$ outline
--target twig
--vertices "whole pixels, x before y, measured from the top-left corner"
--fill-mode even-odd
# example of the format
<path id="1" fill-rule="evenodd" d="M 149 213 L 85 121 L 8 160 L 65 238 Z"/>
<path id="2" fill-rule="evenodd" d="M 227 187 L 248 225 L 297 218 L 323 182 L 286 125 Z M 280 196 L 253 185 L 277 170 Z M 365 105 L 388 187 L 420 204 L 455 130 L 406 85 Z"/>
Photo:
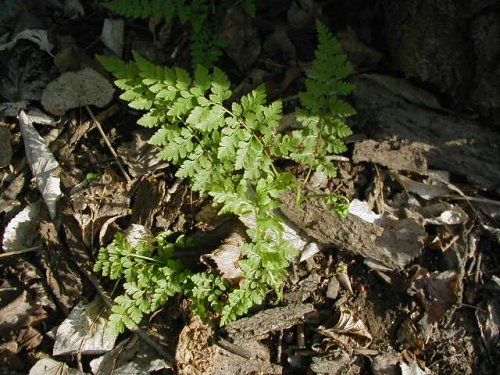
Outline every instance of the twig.
<path id="1" fill-rule="evenodd" d="M 131 182 L 131 179 L 126 171 L 123 166 L 116 152 L 109 141 L 109 140 L 105 134 L 99 122 L 88 106 L 85 107 L 96 126 L 107 146 L 111 153 L 115 159 L 120 170 L 124 176 L 127 182 Z"/>
<path id="2" fill-rule="evenodd" d="M 41 246 L 34 246 L 34 247 L 23 249 L 15 251 L 0 253 L 0 259 L 7 258 L 7 257 L 21 255 L 26 253 L 33 252 L 37 251 L 41 249 Z"/>

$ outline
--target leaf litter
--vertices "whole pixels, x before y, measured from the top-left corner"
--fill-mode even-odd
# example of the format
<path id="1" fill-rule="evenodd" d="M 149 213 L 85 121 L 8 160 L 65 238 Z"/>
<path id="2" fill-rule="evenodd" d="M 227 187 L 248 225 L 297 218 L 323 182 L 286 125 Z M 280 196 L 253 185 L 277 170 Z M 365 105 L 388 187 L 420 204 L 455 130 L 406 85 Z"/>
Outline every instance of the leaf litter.
<path id="1" fill-rule="evenodd" d="M 484 160 L 485 169 L 474 168 L 474 147 L 496 138 L 475 124 L 457 123 L 457 133 L 475 133 L 459 153 L 455 147 L 460 140 L 448 138 L 441 144 L 431 142 L 424 131 L 416 138 L 407 135 L 433 124 L 441 130 L 449 127 L 447 113 L 430 90 L 418 89 L 406 79 L 376 74 L 360 74 L 354 100 L 361 116 L 357 124 L 363 135 L 351 139 L 352 153 L 339 164 L 339 178 L 328 179 L 316 173 L 308 189 L 315 193 L 343 193 L 351 199 L 348 219 L 340 220 L 316 200 L 307 202 L 297 211 L 292 195 L 283 199 L 283 210 L 290 220 L 289 234 L 302 254 L 293 267 L 279 306 L 268 306 L 221 329 L 188 317 L 183 301 L 175 301 L 143 324 L 149 330 L 145 340 L 132 336 L 115 346 L 115 338 L 106 337 L 106 317 L 96 301 L 107 298 L 102 285 L 89 273 L 96 248 L 131 224 L 142 224 L 153 232 L 166 228 L 192 231 L 210 246 L 186 255 L 193 263 L 207 267 L 236 283 L 239 278 L 240 241 L 232 242 L 228 222 L 201 212 L 211 206 L 192 195 L 181 181 L 175 181 L 168 164 L 158 160 L 152 146 L 147 144 L 148 132 L 129 132 L 136 114 L 113 111 L 103 115 L 102 126 L 133 179 L 129 184 L 122 179 L 89 122 L 77 109 L 89 105 L 106 108 L 115 94 L 112 85 L 83 58 L 56 66 L 67 72 L 54 81 L 55 71 L 46 51 L 73 51 L 102 53 L 102 48 L 75 37 L 74 46 L 51 49 L 52 37 L 26 30 L 9 48 L 0 53 L 4 70 L 0 73 L 3 116 L 10 140 L 2 147 L 1 192 L 6 209 L 2 209 L 2 248 L 7 257 L 0 259 L 0 309 L 2 362 L 23 373 L 169 373 L 174 351 L 178 373 L 236 373 L 300 371 L 337 374 L 363 372 L 401 374 L 487 373 L 499 344 L 498 297 L 498 206 L 494 155 Z M 290 95 L 283 103 L 293 102 L 311 43 L 311 23 L 319 14 L 331 14 L 331 9 L 309 1 L 295 1 L 256 21 L 236 8 L 223 18 L 227 58 L 241 82 L 240 91 L 265 82 L 270 95 Z M 377 70 L 381 55 L 364 32 L 349 26 L 340 39 L 354 64 L 363 69 Z M 118 55 L 128 43 L 128 25 L 108 28 L 93 31 L 96 41 L 101 37 Z M 61 128 L 53 143 L 45 142 L 46 128 L 33 129 L 33 107 L 39 107 L 43 88 L 42 108 L 59 119 L 42 114 L 42 122 Z M 90 8 L 72 0 L 56 10 L 78 24 Z M 170 355 L 160 355 L 151 339 L 158 324 L 178 346 L 165 345 Z M 17 167 L 26 155 L 40 194 L 31 188 Z M 141 35 L 133 37 L 152 56 L 165 56 Z M 19 147 L 19 131 L 11 119 L 20 109 L 20 125 L 26 148 Z M 170 28 L 170 32 L 162 35 L 164 45 L 178 30 Z M 42 196 L 51 216 L 44 215 L 43 202 L 32 198 Z M 371 120 L 371 131 L 363 131 L 365 118 Z M 442 169 L 439 180 L 432 168 Z M 410 121 L 397 110 L 407 110 Z M 234 27 L 238 18 L 245 27 Z M 35 247 L 36 252 L 18 252 Z M 400 126 L 398 135 L 389 134 Z M 180 313 L 168 315 L 175 307 Z"/>

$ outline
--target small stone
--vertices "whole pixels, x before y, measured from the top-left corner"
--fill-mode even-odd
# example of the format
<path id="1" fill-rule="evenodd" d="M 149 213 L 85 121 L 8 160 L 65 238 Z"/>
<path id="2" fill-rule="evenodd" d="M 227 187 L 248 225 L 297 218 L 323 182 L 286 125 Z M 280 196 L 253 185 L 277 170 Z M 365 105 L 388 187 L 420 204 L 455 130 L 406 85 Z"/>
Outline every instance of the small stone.
<path id="1" fill-rule="evenodd" d="M 327 298 L 334 300 L 337 298 L 340 288 L 340 284 L 338 280 L 334 275 L 329 281 L 327 288 L 326 295 Z"/>

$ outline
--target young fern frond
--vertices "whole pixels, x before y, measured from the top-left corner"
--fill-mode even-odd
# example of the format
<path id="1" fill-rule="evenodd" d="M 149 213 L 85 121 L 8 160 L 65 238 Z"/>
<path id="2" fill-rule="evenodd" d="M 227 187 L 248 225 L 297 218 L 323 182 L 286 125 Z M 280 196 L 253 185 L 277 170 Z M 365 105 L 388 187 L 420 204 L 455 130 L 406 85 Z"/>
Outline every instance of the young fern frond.
<path id="1" fill-rule="evenodd" d="M 311 71 L 306 81 L 306 91 L 300 94 L 302 108 L 297 110 L 297 116 L 302 128 L 283 135 L 277 131 L 282 114 L 281 101 L 268 103 L 264 88 L 260 87 L 243 96 L 239 102 L 228 102 L 232 95 L 229 78 L 218 67 L 211 70 L 199 65 L 192 76 L 182 69 L 158 67 L 134 52 L 134 62 L 125 63 L 116 59 L 100 56 L 99 60 L 116 78 L 115 84 L 124 90 L 121 96 L 133 108 L 148 111 L 137 121 L 141 126 L 158 129 L 149 141 L 160 148 L 158 156 L 177 166 L 176 177 L 188 179 L 192 189 L 203 196 L 209 196 L 220 205 L 220 214 L 230 213 L 244 217 L 253 217 L 257 225 L 247 231 L 251 242 L 242 247 L 242 258 L 238 263 L 244 279 L 239 288 L 231 290 L 219 277 L 205 273 L 192 275 L 171 259 L 173 248 L 166 245 L 168 241 L 157 239 L 162 257 L 157 256 L 154 251 L 143 249 L 144 257 L 130 256 L 134 250 L 119 237 L 100 253 L 96 269 L 113 278 L 126 276 L 125 298 L 118 300 L 119 309 L 127 318 L 113 318 L 122 328 L 137 320 L 140 312 L 144 314 L 159 307 L 169 296 L 181 292 L 191 298 L 193 309 L 202 316 L 209 311 L 220 314 L 221 324 L 225 324 L 248 312 L 250 308 L 261 303 L 271 290 L 279 297 L 288 272 L 288 267 L 298 251 L 285 239 L 283 220 L 277 212 L 280 206 L 279 195 L 301 185 L 293 174 L 279 171 L 275 164 L 278 159 L 289 159 L 310 167 L 309 174 L 313 169 L 335 175 L 332 155 L 344 151 L 345 147 L 341 139 L 352 133 L 343 120 L 356 112 L 342 97 L 347 95 L 355 88 L 345 80 L 352 72 L 340 50 L 340 45 L 324 26 L 318 22 L 319 44 Z M 337 196 L 327 196 L 335 209 L 345 213 L 346 203 Z M 145 309 L 146 300 L 155 307 Z M 147 262 L 146 257 L 152 258 L 154 262 Z"/>

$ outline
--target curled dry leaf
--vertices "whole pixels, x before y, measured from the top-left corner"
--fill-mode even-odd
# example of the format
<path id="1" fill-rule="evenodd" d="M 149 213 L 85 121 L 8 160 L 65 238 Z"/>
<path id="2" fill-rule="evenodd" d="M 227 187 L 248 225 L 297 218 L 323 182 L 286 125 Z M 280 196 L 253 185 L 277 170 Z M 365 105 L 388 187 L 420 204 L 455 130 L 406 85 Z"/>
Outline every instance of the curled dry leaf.
<path id="1" fill-rule="evenodd" d="M 33 29 L 26 29 L 17 34 L 14 39 L 10 42 L 0 45 L 0 51 L 13 48 L 17 42 L 19 40 L 23 39 L 28 40 L 38 45 L 40 49 L 46 52 L 51 56 L 51 50 L 53 46 L 48 39 L 48 34 L 47 30 Z"/>
<path id="2" fill-rule="evenodd" d="M 41 201 L 33 203 L 26 207 L 10 220 L 4 231 L 2 247 L 5 252 L 10 252 L 17 251 L 32 247 L 39 244 L 39 234 L 38 230 L 39 224 L 37 220 L 40 213 Z"/>
<path id="3" fill-rule="evenodd" d="M 358 348 L 360 347 L 365 348 L 369 346 L 373 338 L 369 332 L 363 321 L 356 317 L 349 311 L 339 310 L 334 316 L 325 326 L 318 327 L 318 332 L 327 338 L 325 341 L 329 344 L 336 343 L 345 346 Z M 333 324 L 330 328 L 329 326 Z"/>
<path id="4" fill-rule="evenodd" d="M 62 194 L 60 186 L 60 168 L 58 163 L 54 156 L 42 138 L 30 122 L 26 113 L 22 110 L 19 115 L 19 120 L 20 128 L 24 141 L 26 156 L 36 183 L 46 204 L 52 219 L 56 218 L 57 212 L 57 201 L 61 198 Z"/>
<path id="5" fill-rule="evenodd" d="M 67 110 L 92 105 L 102 108 L 109 104 L 113 98 L 114 88 L 108 80 L 97 72 L 90 68 L 85 68 L 76 72 L 68 72 L 63 74 L 55 80 L 48 84 L 42 94 L 41 102 L 45 110 L 54 115 L 63 115 Z"/>

